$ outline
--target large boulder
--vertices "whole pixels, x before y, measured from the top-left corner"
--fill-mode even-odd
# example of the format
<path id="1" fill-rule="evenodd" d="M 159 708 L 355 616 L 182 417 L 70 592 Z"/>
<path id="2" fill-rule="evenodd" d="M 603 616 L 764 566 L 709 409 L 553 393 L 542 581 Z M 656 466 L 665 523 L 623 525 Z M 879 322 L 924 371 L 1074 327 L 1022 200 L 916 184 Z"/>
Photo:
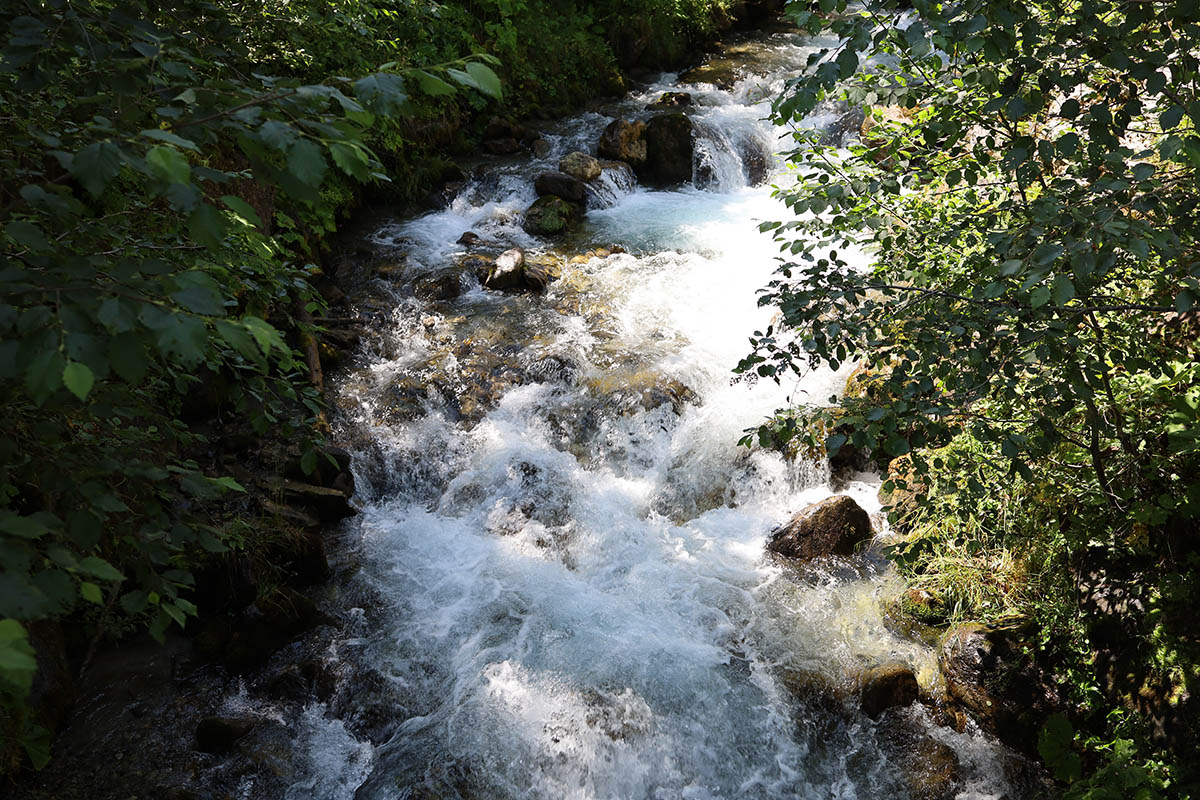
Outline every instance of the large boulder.
<path id="1" fill-rule="evenodd" d="M 602 170 L 599 160 L 592 156 L 582 152 L 576 151 L 567 154 L 559 161 L 559 170 L 581 181 L 592 181 L 601 175 Z"/>
<path id="2" fill-rule="evenodd" d="M 549 171 L 541 173 L 535 180 L 534 187 L 539 196 L 553 195 L 575 203 L 581 203 L 585 201 L 587 195 L 586 184 L 578 178 L 561 171 Z"/>
<path id="3" fill-rule="evenodd" d="M 646 124 L 640 121 L 632 122 L 619 119 L 609 124 L 602 133 L 597 147 L 600 157 L 624 162 L 636 167 L 643 164 L 647 157 L 647 144 L 645 138 Z"/>
<path id="4" fill-rule="evenodd" d="M 1022 650 L 1012 630 L 969 623 L 954 626 L 943 638 L 938 657 L 938 663 L 950 697 L 972 713 L 982 727 L 1016 749 L 1033 753 L 1042 723 L 1061 705 L 1056 690 L 1044 674 Z"/>
<path id="5" fill-rule="evenodd" d="M 646 182 L 656 185 L 667 186 L 687 182 L 692 179 L 694 152 L 694 124 L 684 113 L 668 113 L 655 116 L 648 122 L 646 128 L 647 158 L 639 174 Z"/>
<path id="6" fill-rule="evenodd" d="M 578 221 L 582 215 L 581 207 L 560 197 L 552 195 L 546 195 L 539 198 L 525 213 L 523 224 L 524 229 L 531 234 L 545 236 L 554 236 L 564 233 Z"/>
<path id="7" fill-rule="evenodd" d="M 851 555 L 858 544 L 871 538 L 871 523 L 868 513 L 848 496 L 838 495 L 815 504 L 798 513 L 782 527 L 773 532 L 767 546 L 768 550 L 783 556 L 804 561 L 830 554 Z"/>
<path id="8" fill-rule="evenodd" d="M 860 695 L 860 703 L 864 712 L 873 718 L 878 718 L 886 709 L 911 705 L 918 698 L 919 686 L 913 670 L 906 664 L 895 662 L 874 667 L 863 674 Z"/>

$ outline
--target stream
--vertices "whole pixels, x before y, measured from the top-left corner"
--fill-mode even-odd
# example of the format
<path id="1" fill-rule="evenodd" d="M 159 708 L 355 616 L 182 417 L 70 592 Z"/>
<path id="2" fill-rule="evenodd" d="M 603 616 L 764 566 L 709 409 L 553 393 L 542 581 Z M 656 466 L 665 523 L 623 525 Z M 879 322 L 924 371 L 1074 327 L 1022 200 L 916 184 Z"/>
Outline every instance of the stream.
<path id="1" fill-rule="evenodd" d="M 378 251 L 396 262 L 386 281 L 395 303 L 338 392 L 344 438 L 359 442 L 355 471 L 364 509 L 353 534 L 348 629 L 326 644 L 326 658 L 355 664 L 343 681 L 368 692 L 337 709 L 311 705 L 300 722 L 301 759 L 288 798 L 754 798 L 1013 797 L 1004 749 L 979 734 L 936 727 L 919 704 L 872 722 L 849 698 L 862 669 L 891 660 L 911 664 L 924 686 L 938 681 L 935 652 L 887 630 L 879 606 L 903 586 L 877 552 L 797 569 L 765 556 L 768 532 L 805 506 L 836 493 L 827 466 L 736 446 L 742 431 L 790 402 L 824 402 L 842 389 L 848 372 L 814 371 L 798 383 L 734 382 L 731 370 L 773 313 L 755 302 L 777 263 L 778 248 L 756 223 L 788 216 L 770 188 L 789 179 L 778 152 L 789 147 L 789 133 L 768 123 L 769 101 L 820 43 L 779 32 L 744 43 L 690 76 L 667 74 L 619 103 L 554 124 L 541 133 L 550 146 L 543 158 L 490 159 L 445 210 L 386 224 L 371 237 Z M 564 243 L 541 240 L 521 230 L 521 213 L 535 198 L 532 179 L 572 150 L 590 151 L 612 118 L 646 119 L 645 106 L 664 91 L 690 92 L 697 137 L 693 184 L 666 192 L 643 189 L 618 170 L 606 171 L 591 196 L 585 223 Z M 470 283 L 457 298 L 426 302 L 410 288 L 475 248 L 456 243 L 469 231 L 497 251 L 514 246 L 562 271 L 543 295 L 503 294 Z M 859 474 L 836 486 L 874 515 L 877 537 L 886 535 L 875 475 Z M 936 757 L 956 763 L 954 790 L 943 796 L 920 782 Z M 837 137 L 841 115 L 831 108 L 807 121 Z"/>
<path id="2" fill-rule="evenodd" d="M 371 321 L 351 362 L 332 374 L 335 437 L 351 447 L 360 513 L 325 536 L 334 574 L 317 599 L 325 622 L 276 653 L 264 669 L 240 676 L 191 658 L 189 640 L 124 645 L 91 668 L 96 686 L 55 748 L 60 754 L 22 797 L 339 800 L 677 800 L 801 798 L 1012 800 L 1031 795 L 1027 762 L 967 723 L 957 732 L 920 702 L 871 718 L 860 709 L 858 689 L 865 670 L 896 661 L 911 667 L 927 697 L 941 692 L 935 648 L 892 631 L 883 610 L 905 587 L 878 547 L 889 535 L 874 474 L 832 475 L 826 461 L 737 446 L 743 431 L 789 403 L 830 403 L 855 365 L 786 382 L 734 380 L 732 370 L 774 313 L 756 302 L 778 263 L 779 248 L 757 223 L 789 216 L 771 191 L 792 179 L 780 156 L 794 140 L 768 121 L 770 101 L 824 43 L 777 31 L 734 39 L 697 70 L 660 76 L 619 101 L 539 127 L 541 154 L 480 158 L 447 208 L 411 218 L 381 220 L 366 236 L 370 255 L 348 292 L 356 314 Z M 647 103 L 683 90 L 696 132 L 692 182 L 670 190 L 649 190 L 613 164 L 588 189 L 588 213 L 577 230 L 556 241 L 524 232 L 522 214 L 536 198 L 533 180 L 573 150 L 590 153 L 612 119 L 648 119 Z M 872 516 L 876 542 L 853 557 L 832 556 L 798 566 L 766 553 L 768 535 L 797 512 L 836 493 L 849 495 Z M 463 259 L 515 249 L 559 276 L 541 293 L 505 293 L 483 288 Z M 830 106 L 805 121 L 837 143 L 857 135 L 859 122 Z M 208 714 L 247 722 L 205 753 L 197 752 L 198 723 Z"/>

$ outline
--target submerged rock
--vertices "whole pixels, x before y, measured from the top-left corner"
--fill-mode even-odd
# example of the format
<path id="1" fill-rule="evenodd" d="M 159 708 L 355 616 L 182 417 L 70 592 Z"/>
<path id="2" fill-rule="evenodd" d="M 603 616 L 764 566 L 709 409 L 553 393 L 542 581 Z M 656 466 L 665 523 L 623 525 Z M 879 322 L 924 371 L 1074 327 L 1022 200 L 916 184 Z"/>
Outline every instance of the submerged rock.
<path id="1" fill-rule="evenodd" d="M 600 162 L 595 157 L 578 151 L 567 153 L 559 162 L 559 170 L 581 181 L 590 181 L 599 177 L 602 172 Z"/>
<path id="2" fill-rule="evenodd" d="M 649 182 L 661 186 L 668 186 L 690 181 L 692 177 L 694 154 L 694 124 L 684 113 L 668 113 L 653 117 L 646 125 L 647 158 L 638 174 Z"/>
<path id="3" fill-rule="evenodd" d="M 441 301 L 455 299 L 462 294 L 463 288 L 459 272 L 455 270 L 445 270 L 419 278 L 413 285 L 414 294 L 421 299 L 431 301 Z"/>
<path id="4" fill-rule="evenodd" d="M 583 181 L 564 172 L 556 171 L 542 172 L 535 180 L 534 187 L 539 196 L 554 195 L 573 202 L 582 203 L 587 195 L 586 186 Z"/>
<path id="5" fill-rule="evenodd" d="M 523 228 L 532 235 L 553 236 L 564 233 L 582 217 L 581 207 L 555 195 L 546 195 L 538 199 L 525 213 Z"/>
<path id="6" fill-rule="evenodd" d="M 805 561 L 824 555 L 851 555 L 858 544 L 871 538 L 871 525 L 869 515 L 850 496 L 838 495 L 815 504 L 798 513 L 786 524 L 773 533 L 767 545 L 767 549 L 780 555 Z"/>
<path id="7" fill-rule="evenodd" d="M 645 137 L 646 126 L 644 122 L 638 121 L 634 122 L 618 119 L 609 124 L 602 133 L 598 145 L 598 153 L 601 157 L 627 163 L 633 166 L 638 166 L 644 163 L 647 157 L 647 145 Z"/>
<path id="8" fill-rule="evenodd" d="M 895 662 L 874 667 L 863 674 L 860 700 L 863 711 L 873 718 L 878 718 L 886 709 L 910 705 L 918 699 L 919 687 L 914 671 L 906 664 Z"/>

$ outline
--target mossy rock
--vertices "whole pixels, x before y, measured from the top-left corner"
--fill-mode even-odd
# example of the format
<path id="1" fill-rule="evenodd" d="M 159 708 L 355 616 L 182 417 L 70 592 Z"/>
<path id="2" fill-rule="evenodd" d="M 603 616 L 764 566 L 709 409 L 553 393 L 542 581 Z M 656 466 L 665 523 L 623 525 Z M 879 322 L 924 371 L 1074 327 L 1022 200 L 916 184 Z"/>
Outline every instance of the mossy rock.
<path id="1" fill-rule="evenodd" d="M 554 236 L 563 234 L 573 227 L 582 217 L 582 210 L 580 206 L 555 195 L 544 195 L 533 203 L 525 213 L 523 227 L 528 233 L 541 236 Z"/>

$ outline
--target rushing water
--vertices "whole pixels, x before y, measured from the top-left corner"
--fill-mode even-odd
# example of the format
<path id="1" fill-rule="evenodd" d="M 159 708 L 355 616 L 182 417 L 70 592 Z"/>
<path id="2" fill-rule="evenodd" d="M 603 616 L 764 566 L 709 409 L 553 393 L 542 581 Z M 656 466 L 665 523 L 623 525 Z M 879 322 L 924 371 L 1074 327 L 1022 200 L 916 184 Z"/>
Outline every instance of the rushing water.
<path id="1" fill-rule="evenodd" d="M 788 147 L 788 133 L 766 122 L 769 99 L 804 62 L 811 45 L 777 34 L 752 52 L 759 71 L 722 88 L 668 76 L 622 103 L 560 123 L 544 133 L 552 148 L 546 159 L 515 158 L 486 165 L 446 210 L 386 226 L 374 236 L 380 248 L 404 255 L 391 323 L 376 333 L 361 366 L 344 379 L 339 400 L 347 436 L 363 443 L 356 465 L 364 508 L 357 527 L 350 627 L 327 647 L 354 699 L 339 711 L 314 703 L 298 722 L 303 765 L 293 776 L 289 798 L 870 798 L 922 796 L 910 780 L 917 741 L 935 741 L 959 760 L 959 798 L 1005 797 L 1004 752 L 978 734 L 933 728 L 919 706 L 872 721 L 854 708 L 854 679 L 866 667 L 897 659 L 911 664 L 925 686 L 937 682 L 934 653 L 887 631 L 879 607 L 901 584 L 879 557 L 863 555 L 797 571 L 764 555 L 769 531 L 806 505 L 835 493 L 827 467 L 736 446 L 742 431 L 789 402 L 824 402 L 844 385 L 845 373 L 814 372 L 795 384 L 732 382 L 731 369 L 772 314 L 755 300 L 777 264 L 778 249 L 756 223 L 787 216 L 769 186 L 788 179 L 776 152 Z M 644 105 L 665 90 L 692 92 L 698 136 L 695 186 L 650 192 L 611 169 L 593 195 L 585 226 L 564 252 L 521 231 L 520 213 L 534 198 L 531 178 L 573 149 L 589 151 L 612 116 L 645 117 Z M 541 296 L 503 295 L 474 286 L 453 301 L 422 302 L 403 289 L 467 251 L 455 242 L 466 232 L 561 263 L 564 274 Z M 876 476 L 860 475 L 838 488 L 873 513 L 879 511 Z M 369 694 L 372 736 L 344 720 L 362 720 Z M 836 113 L 809 122 L 831 128 Z"/>

